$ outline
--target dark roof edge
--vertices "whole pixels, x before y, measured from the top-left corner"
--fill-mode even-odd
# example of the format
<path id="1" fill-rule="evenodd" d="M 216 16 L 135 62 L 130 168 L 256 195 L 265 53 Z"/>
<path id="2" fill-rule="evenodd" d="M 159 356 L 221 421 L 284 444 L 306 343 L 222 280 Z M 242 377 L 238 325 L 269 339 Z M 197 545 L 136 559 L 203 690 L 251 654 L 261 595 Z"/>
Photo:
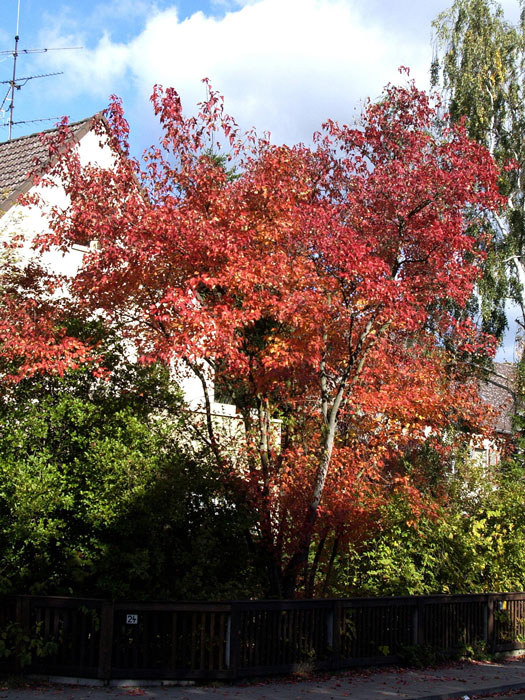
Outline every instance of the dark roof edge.
<path id="1" fill-rule="evenodd" d="M 30 139 L 42 135 L 49 134 L 56 131 L 60 128 L 60 123 L 56 126 L 48 129 L 38 131 L 11 139 L 10 142 L 13 143 L 17 141 L 21 141 L 25 139 Z M 105 110 L 102 110 L 89 117 L 73 122 L 68 122 L 67 126 L 70 128 L 78 126 L 87 123 L 91 123 L 93 119 L 103 116 Z M 0 145 L 7 143 L 6 141 L 2 141 Z"/>

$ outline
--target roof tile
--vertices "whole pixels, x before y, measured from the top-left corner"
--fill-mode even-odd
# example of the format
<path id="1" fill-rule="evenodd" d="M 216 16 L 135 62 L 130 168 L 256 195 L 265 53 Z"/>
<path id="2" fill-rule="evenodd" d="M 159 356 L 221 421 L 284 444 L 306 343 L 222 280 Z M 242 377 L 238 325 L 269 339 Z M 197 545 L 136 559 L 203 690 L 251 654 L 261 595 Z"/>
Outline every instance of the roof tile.
<path id="1" fill-rule="evenodd" d="M 500 433 L 513 433 L 513 416 L 516 410 L 515 401 L 515 394 L 517 386 L 518 374 L 518 370 L 517 365 L 510 363 L 494 363 L 493 372 L 489 374 L 488 380 L 480 384 L 480 394 L 481 398 L 485 404 L 496 409 L 497 413 L 494 425 L 495 430 Z"/>
<path id="2" fill-rule="evenodd" d="M 38 161 L 45 163 L 48 158 L 47 147 L 42 143 L 41 134 L 54 133 L 58 128 L 52 129 L 0 143 L 0 202 L 8 199 L 25 184 Z M 90 123 L 93 117 L 88 118 L 68 125 L 72 133 L 76 134 Z"/>

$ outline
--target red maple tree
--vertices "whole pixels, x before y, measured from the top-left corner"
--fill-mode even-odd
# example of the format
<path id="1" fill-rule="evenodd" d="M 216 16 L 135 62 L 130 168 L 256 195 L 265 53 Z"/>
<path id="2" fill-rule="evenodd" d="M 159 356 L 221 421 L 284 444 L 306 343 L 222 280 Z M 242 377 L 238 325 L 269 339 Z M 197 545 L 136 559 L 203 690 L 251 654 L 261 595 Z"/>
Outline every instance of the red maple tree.
<path id="1" fill-rule="evenodd" d="M 49 275 L 46 269 L 34 259 L 26 259 L 17 253 L 22 246 L 22 236 L 18 235 L 4 241 L 0 266 L 0 380 L 7 386 L 39 373 L 54 373 L 62 375 L 66 371 L 92 359 L 91 348 L 77 338 L 67 334 L 65 322 L 71 313 L 68 302 L 62 295 L 56 295 L 57 281 L 54 275 Z"/>
<path id="2" fill-rule="evenodd" d="M 499 205 L 496 170 L 486 150 L 469 140 L 461 127 L 443 129 L 428 97 L 411 85 L 402 88 L 388 87 L 378 104 L 368 104 L 359 129 L 328 122 L 312 145 L 277 146 L 251 132 L 244 135 L 224 112 L 221 98 L 211 90 L 197 117 L 185 118 L 177 92 L 156 87 L 152 99 L 164 133 L 160 146 L 146 153 L 144 168 L 128 157 L 126 124 L 118 101 L 109 110 L 110 141 L 116 153 L 115 168 L 81 167 L 73 152 L 58 157 L 50 175 L 63 180 L 71 203 L 69 209 L 51 213 L 51 232 L 38 245 L 67 247 L 76 240 L 97 239 L 97 250 L 87 255 L 68 292 L 81 307 L 100 314 L 132 341 L 142 361 L 161 360 L 193 373 L 202 381 L 205 421 L 199 429 L 226 478 L 235 480 L 259 515 L 257 536 L 267 553 L 273 594 L 294 595 L 300 574 L 310 592 L 322 557 L 331 559 L 345 538 L 356 538 L 385 492 L 403 488 L 417 500 L 417 490 L 399 466 L 397 457 L 466 418 L 479 430 L 476 390 L 457 354 L 491 352 L 491 341 L 479 336 L 472 324 L 456 322 L 452 311 L 463 306 L 471 293 L 486 243 L 478 223 L 484 212 Z M 245 431 L 242 443 L 226 445 L 213 412 L 210 378 L 218 378 L 235 402 Z M 107 138 L 106 125 L 100 124 L 101 138 Z"/>

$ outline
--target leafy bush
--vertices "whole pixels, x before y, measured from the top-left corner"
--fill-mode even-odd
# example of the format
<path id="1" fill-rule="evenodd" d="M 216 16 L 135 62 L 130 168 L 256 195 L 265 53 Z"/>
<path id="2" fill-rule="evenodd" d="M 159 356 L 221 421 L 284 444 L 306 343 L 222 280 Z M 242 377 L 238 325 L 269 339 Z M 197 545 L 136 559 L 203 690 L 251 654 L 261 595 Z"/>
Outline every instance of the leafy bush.
<path id="1" fill-rule="evenodd" d="M 525 589 L 525 561 L 522 555 L 525 548 L 525 512 L 522 505 L 525 500 L 524 467 L 518 462 L 507 462 L 490 473 L 466 459 L 456 461 L 454 473 L 443 474 L 441 496 L 432 498 L 433 507 L 415 519 L 408 503 L 400 495 L 392 496 L 381 511 L 377 533 L 356 549 L 348 549 L 340 555 L 335 579 L 330 593 L 340 595 L 414 595 L 444 593 L 466 593 L 521 590 Z"/>
<path id="2" fill-rule="evenodd" d="M 97 379 L 88 366 L 67 373 L 63 378 L 55 376 L 33 377 L 6 391 L 0 401 L 0 593 L 70 594 L 136 598 L 211 598 L 249 595 L 258 589 L 258 575 L 251 561 L 246 536 L 251 521 L 247 508 L 237 501 L 234 489 L 215 471 L 205 453 L 190 452 L 180 439 L 188 430 L 181 394 L 161 365 L 139 365 L 128 360 L 121 344 L 114 338 L 102 338 L 100 351 L 111 372 L 108 379 Z"/>
<path id="3" fill-rule="evenodd" d="M 0 659 L 7 660 L 6 668 L 8 672 L 18 673 L 30 664 L 34 654 L 41 659 L 52 654 L 57 650 L 57 642 L 54 640 L 45 640 L 41 632 L 42 623 L 37 623 L 31 631 L 24 630 L 20 623 L 8 622 L 0 631 Z"/>

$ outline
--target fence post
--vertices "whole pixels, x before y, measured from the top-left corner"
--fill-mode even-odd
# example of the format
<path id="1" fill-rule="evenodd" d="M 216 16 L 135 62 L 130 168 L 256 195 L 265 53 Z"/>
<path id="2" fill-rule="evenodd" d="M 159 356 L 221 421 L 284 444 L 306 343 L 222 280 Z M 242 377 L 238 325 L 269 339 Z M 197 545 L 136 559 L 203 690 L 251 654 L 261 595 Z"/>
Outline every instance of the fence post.
<path id="1" fill-rule="evenodd" d="M 103 601 L 101 611 L 100 632 L 99 651 L 98 678 L 107 682 L 110 680 L 111 676 L 113 641 L 114 613 L 114 606 L 112 602 Z"/>
<path id="2" fill-rule="evenodd" d="M 235 603 L 232 602 L 228 627 L 228 634 L 227 647 L 229 650 L 229 675 L 232 680 L 238 678 L 240 669 L 240 622 L 241 620 L 240 611 Z"/>
<path id="3" fill-rule="evenodd" d="M 487 598 L 486 625 L 486 645 L 488 650 L 492 653 L 494 653 L 496 649 L 496 635 L 494 613 L 494 608 L 495 598 L 493 595 L 489 594 Z"/>

